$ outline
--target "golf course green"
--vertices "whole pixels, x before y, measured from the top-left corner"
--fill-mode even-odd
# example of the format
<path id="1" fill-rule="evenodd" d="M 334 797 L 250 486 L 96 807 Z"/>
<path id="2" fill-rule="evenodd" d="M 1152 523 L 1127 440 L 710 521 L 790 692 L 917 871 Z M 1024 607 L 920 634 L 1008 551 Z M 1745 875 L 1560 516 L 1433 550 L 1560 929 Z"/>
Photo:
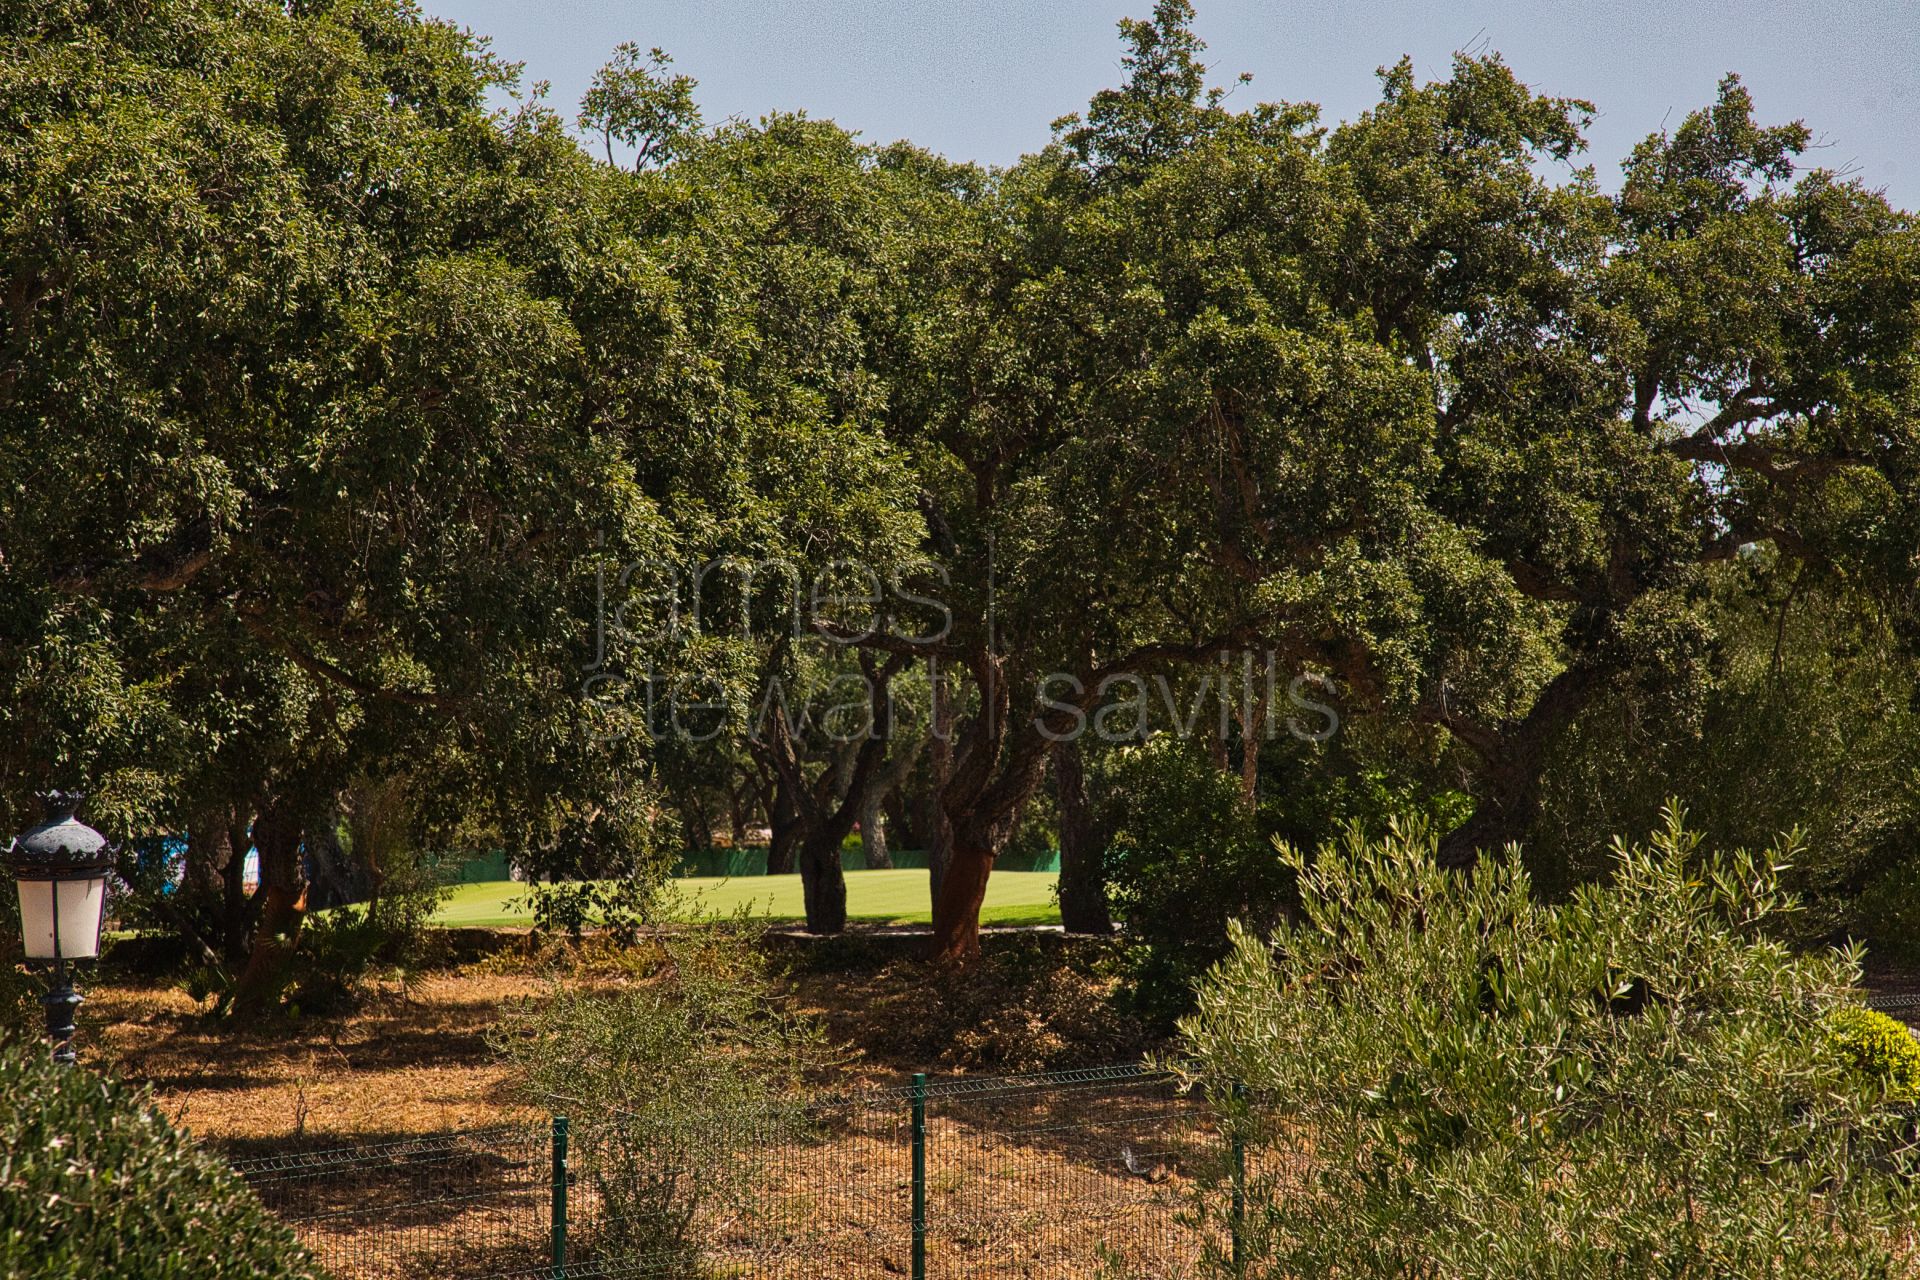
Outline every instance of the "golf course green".
<path id="1" fill-rule="evenodd" d="M 801 881 L 797 875 L 720 878 L 700 877 L 673 881 L 688 903 L 690 917 L 731 916 L 744 905 L 752 915 L 775 922 L 800 921 L 804 916 Z M 848 915 L 854 921 L 899 924 L 930 923 L 928 872 L 923 869 L 847 871 Z M 996 872 L 990 880 L 981 917 L 983 924 L 1029 925 L 1058 923 L 1058 907 L 1054 897 L 1055 872 Z M 530 914 L 511 905 L 525 894 L 527 885 L 511 881 L 489 881 L 455 886 L 433 921 L 442 926 L 510 927 L 531 925 Z"/>

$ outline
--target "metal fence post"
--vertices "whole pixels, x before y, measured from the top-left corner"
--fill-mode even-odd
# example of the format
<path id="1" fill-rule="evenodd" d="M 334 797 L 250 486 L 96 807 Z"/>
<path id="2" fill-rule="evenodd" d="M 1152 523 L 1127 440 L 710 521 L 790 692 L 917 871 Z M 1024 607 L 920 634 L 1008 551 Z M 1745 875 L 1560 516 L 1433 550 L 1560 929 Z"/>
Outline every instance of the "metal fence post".
<path id="1" fill-rule="evenodd" d="M 1245 1264 L 1243 1239 L 1246 1204 L 1246 1149 L 1243 1112 L 1246 1093 L 1244 1085 L 1234 1083 L 1233 1094 L 1237 1104 L 1231 1117 L 1231 1177 L 1232 1181 L 1231 1244 L 1233 1275 L 1237 1277 L 1245 1277 Z"/>
<path id="2" fill-rule="evenodd" d="M 567 1280 L 567 1235 L 569 1167 L 568 1163 L 569 1121 L 565 1116 L 554 1116 L 552 1120 L 552 1200 L 551 1235 L 553 1280 Z"/>
<path id="3" fill-rule="evenodd" d="M 923 1073 L 915 1073 L 911 1093 L 912 1145 L 912 1221 L 911 1280 L 926 1280 L 926 1228 L 927 1224 L 926 1119 L 927 1076 Z"/>

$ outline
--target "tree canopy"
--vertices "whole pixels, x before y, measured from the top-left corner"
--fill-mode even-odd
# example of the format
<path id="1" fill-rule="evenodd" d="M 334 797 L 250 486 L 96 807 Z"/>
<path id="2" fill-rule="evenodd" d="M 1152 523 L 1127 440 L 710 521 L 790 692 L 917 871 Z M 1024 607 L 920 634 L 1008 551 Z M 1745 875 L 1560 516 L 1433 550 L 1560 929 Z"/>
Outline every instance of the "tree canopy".
<path id="1" fill-rule="evenodd" d="M 1461 54 L 1438 82 L 1389 65 L 1372 110 L 1331 125 L 1309 103 L 1247 102 L 1212 86 L 1187 2 L 1121 24 L 1124 78 L 1012 168 L 987 171 L 792 113 L 709 127 L 666 53 L 623 44 L 579 107 L 580 138 L 482 42 L 395 0 L 160 0 L 139 6 L 36 0 L 0 16 L 0 816 L 17 822 L 34 787 L 85 781 L 113 825 L 262 853 L 264 893 L 232 908 L 225 941 L 264 974 L 304 910 L 302 846 L 333 827 L 354 778 L 404 775 L 436 834 L 500 843 L 535 874 L 659 873 L 660 830 L 707 828 L 706 794 L 795 833 L 815 924 L 834 928 L 839 841 L 899 787 L 923 796 L 917 840 L 934 851 L 937 948 L 967 958 L 994 860 L 1052 779 L 1064 821 L 1079 806 L 1078 753 L 1138 738 L 1152 703 L 1239 754 L 1248 802 L 1284 707 L 1225 678 L 1241 658 L 1329 682 L 1346 719 L 1385 725 L 1467 801 L 1439 854 L 1449 865 L 1552 828 L 1555 849 L 1581 844 L 1551 770 L 1624 706 L 1666 745 L 1589 763 L 1612 779 L 1650 777 L 1725 698 L 1731 653 L 1757 625 L 1733 595 L 1854 612 L 1897 688 L 1910 688 L 1920 356 L 1920 231 L 1864 181 L 1806 165 L 1807 126 L 1764 124 L 1738 77 L 1606 178 L 1581 161 L 1591 104 L 1536 93 L 1496 55 Z M 859 741 L 831 742 L 765 710 L 809 670 L 859 674 L 869 715 Z M 1793 632 L 1832 659 L 1842 630 Z M 1876 830 L 1911 831 L 1920 813 L 1904 806 Z M 705 706 L 707 730 L 656 712 Z"/>

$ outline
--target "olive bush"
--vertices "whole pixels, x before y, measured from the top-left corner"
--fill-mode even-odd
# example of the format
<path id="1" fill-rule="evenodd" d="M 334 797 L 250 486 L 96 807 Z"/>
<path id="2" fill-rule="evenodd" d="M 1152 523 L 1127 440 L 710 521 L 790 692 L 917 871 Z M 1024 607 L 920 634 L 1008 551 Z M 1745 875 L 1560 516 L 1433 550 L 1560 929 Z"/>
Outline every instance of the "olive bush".
<path id="1" fill-rule="evenodd" d="M 645 1275 L 679 1279 L 701 1275 L 701 1213 L 743 1201 L 754 1182 L 757 1152 L 803 1131 L 808 1078 L 836 1060 L 819 1024 L 784 1010 L 750 925 L 738 918 L 732 923 L 646 936 L 619 952 L 617 969 L 558 978 L 548 996 L 514 1008 L 494 1032 L 494 1042 L 526 1102 L 570 1115 L 577 1143 L 576 1165 L 602 1205 L 598 1237 L 586 1242 L 598 1261 L 645 1268 Z"/>
<path id="2" fill-rule="evenodd" d="M 1250 1140 L 1245 1243 L 1247 1277 L 1881 1277 L 1917 1274 L 1912 1124 L 1882 1082 L 1860 1071 L 1828 1020 L 1853 999 L 1857 953 L 1797 954 L 1771 932 L 1796 905 L 1778 884 L 1792 849 L 1707 858 L 1671 806 L 1648 844 L 1615 844 L 1613 876 L 1551 906 L 1538 901 L 1516 856 L 1485 858 L 1469 875 L 1440 869 L 1427 831 L 1399 824 L 1378 842 L 1353 835 L 1310 858 L 1285 851 L 1300 878 L 1302 914 L 1264 939 L 1236 926 L 1232 953 L 1208 975 L 1182 1031 L 1199 1082 L 1214 1090 Z"/>

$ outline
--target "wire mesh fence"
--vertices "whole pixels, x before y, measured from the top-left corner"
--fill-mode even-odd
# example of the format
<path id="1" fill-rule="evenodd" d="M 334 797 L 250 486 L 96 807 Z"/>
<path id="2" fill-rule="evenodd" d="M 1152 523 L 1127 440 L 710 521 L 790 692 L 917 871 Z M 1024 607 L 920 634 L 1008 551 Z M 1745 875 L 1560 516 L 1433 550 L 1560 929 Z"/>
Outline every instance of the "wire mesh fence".
<path id="1" fill-rule="evenodd" d="M 553 1174 L 551 1131 L 546 1125 L 496 1127 L 326 1150 L 295 1151 L 236 1161 L 234 1167 L 272 1211 L 288 1222 L 334 1276 L 382 1280 L 423 1280 L 427 1277 L 551 1274 L 536 1268 L 549 1261 Z"/>
<path id="2" fill-rule="evenodd" d="M 1215 1171 L 1224 1154 L 1213 1120 L 1194 1098 L 1182 1095 L 1166 1077 L 1121 1069 L 931 1085 L 927 1105 L 929 1274 L 943 1277 L 1006 1276 L 1060 1278 L 1093 1276 L 1177 1278 L 1190 1274 L 1200 1258 L 1199 1239 L 1187 1218 L 1194 1179 Z"/>
<path id="3" fill-rule="evenodd" d="M 882 1093 L 820 1100 L 803 1107 L 733 1112 L 666 1127 L 605 1117 L 575 1123 L 570 1182 L 568 1277 L 765 1277 L 908 1274 L 911 1256 L 912 1124 L 910 1110 L 896 1096 Z"/>
<path id="4" fill-rule="evenodd" d="M 279 1154 L 235 1163 L 238 1170 L 340 1280 L 412 1280 L 427 1277 L 692 1280 L 718 1276 L 772 1280 L 883 1277 L 947 1280 L 995 1276 L 1177 1280 L 1195 1273 L 1203 1243 L 1191 1209 L 1197 1186 L 1220 1184 L 1233 1154 L 1209 1108 L 1162 1075 L 1132 1066 L 1030 1076 L 929 1082 L 786 1107 L 725 1113 L 664 1127 L 619 1116 L 571 1116 L 543 1125 L 497 1128 L 334 1150 Z"/>

